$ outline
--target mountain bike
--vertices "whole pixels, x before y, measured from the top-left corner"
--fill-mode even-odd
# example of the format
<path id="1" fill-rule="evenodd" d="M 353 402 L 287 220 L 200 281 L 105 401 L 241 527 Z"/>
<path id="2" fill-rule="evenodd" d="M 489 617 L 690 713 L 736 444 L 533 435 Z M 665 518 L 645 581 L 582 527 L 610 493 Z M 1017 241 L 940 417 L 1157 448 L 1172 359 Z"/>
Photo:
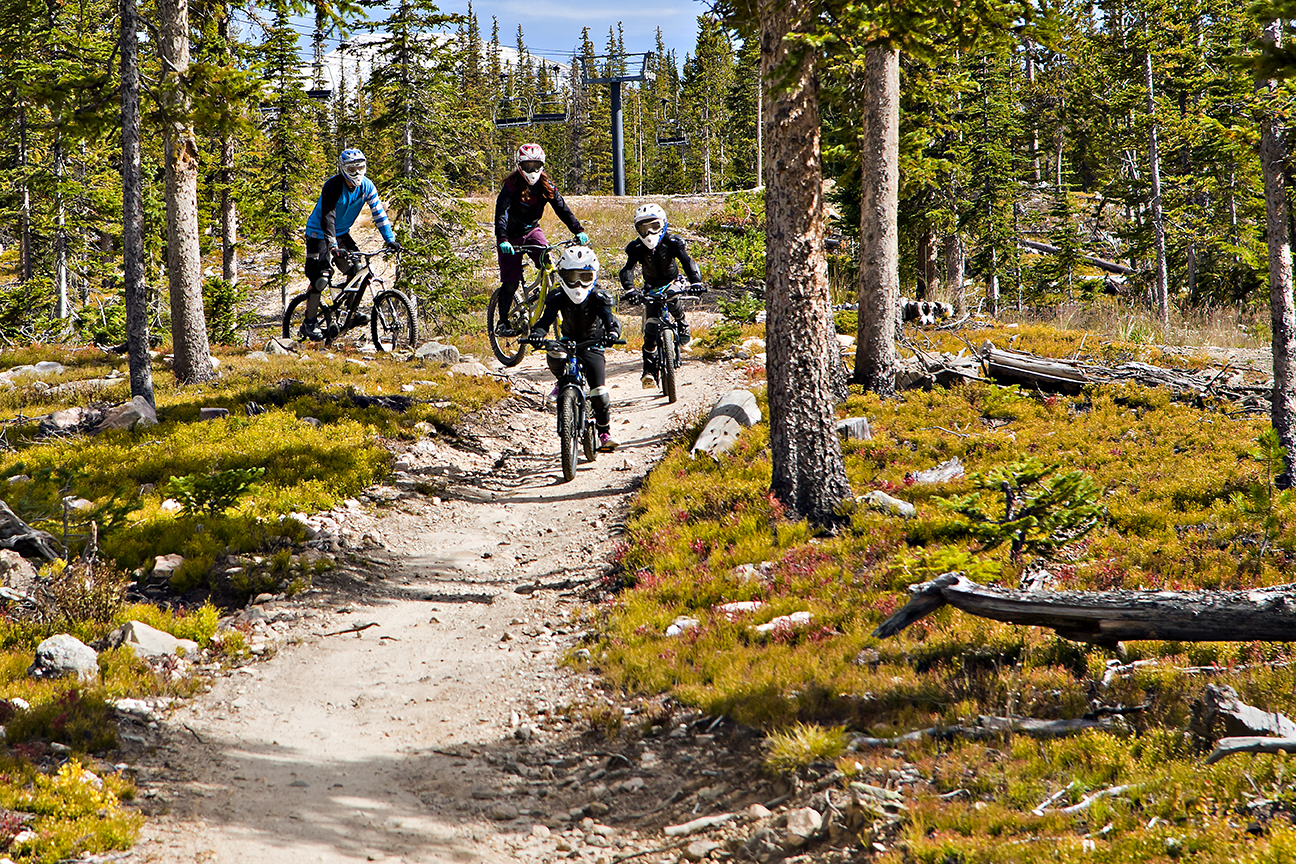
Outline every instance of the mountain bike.
<path id="1" fill-rule="evenodd" d="M 540 254 L 540 262 L 535 279 L 518 287 L 515 291 L 508 323 L 515 335 L 510 337 L 496 336 L 500 288 L 491 295 L 487 310 L 487 332 L 492 352 L 504 367 L 513 367 L 521 361 L 528 346 L 526 339 L 531 327 L 542 315 L 544 297 L 557 283 L 557 255 L 552 253 L 568 246 L 577 245 L 578 240 L 572 239 L 548 246 L 534 245 L 522 245 L 514 248 L 519 252 L 536 252 Z M 525 263 L 530 257 L 524 257 Z"/>
<path id="2" fill-rule="evenodd" d="M 644 304 L 647 324 L 658 323 L 657 338 L 650 344 L 646 340 L 644 349 L 654 360 L 658 380 L 669 403 L 677 402 L 676 371 L 681 364 L 676 323 L 669 313 L 668 301 L 678 296 L 699 296 L 708 289 L 699 284 L 685 286 L 680 280 L 658 288 L 647 288 L 642 292 L 627 292 L 622 299 L 628 305 Z"/>
<path id="3" fill-rule="evenodd" d="M 385 248 L 370 252 L 345 252 L 350 265 L 339 281 L 330 284 L 320 293 L 317 323 L 325 338 L 325 344 L 330 345 L 353 327 L 362 327 L 367 320 L 375 349 L 382 352 L 414 349 L 417 332 L 413 307 L 406 295 L 397 290 L 383 288 L 384 282 L 374 266 L 374 259 L 384 254 Z M 285 339 L 300 339 L 306 315 L 306 305 L 308 294 L 296 295 L 289 303 L 283 317 L 282 334 Z M 371 292 L 372 304 L 367 315 L 359 311 L 367 290 Z M 397 264 L 401 252 L 397 251 Z"/>
<path id="4" fill-rule="evenodd" d="M 596 339 L 578 342 L 567 338 L 553 340 L 521 340 L 527 345 L 563 355 L 564 370 L 558 381 L 557 412 L 557 431 L 560 442 L 562 470 L 565 483 L 575 477 L 579 446 L 583 451 L 587 462 L 594 462 L 597 456 L 597 431 L 592 413 L 588 408 L 588 387 L 579 358 L 579 351 L 598 345 L 610 345 L 625 344 L 623 340 Z"/>

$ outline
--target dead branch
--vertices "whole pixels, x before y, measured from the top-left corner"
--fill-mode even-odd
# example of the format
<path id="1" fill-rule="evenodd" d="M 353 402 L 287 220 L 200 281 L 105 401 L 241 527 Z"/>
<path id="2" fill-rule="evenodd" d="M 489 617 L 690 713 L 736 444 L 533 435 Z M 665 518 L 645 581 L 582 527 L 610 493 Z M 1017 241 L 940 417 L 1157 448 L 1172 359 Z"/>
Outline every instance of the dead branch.
<path id="1" fill-rule="evenodd" d="M 378 622 L 366 622 L 359 623 L 349 628 L 329 633 L 322 634 L 325 637 L 340 635 L 351 633 L 358 633 L 370 628 L 380 626 Z"/>
<path id="2" fill-rule="evenodd" d="M 1120 785 L 1104 789 L 1087 796 L 1078 803 L 1062 809 L 1059 812 L 1069 815 L 1085 811 L 1095 802 L 1103 798 L 1115 797 L 1136 788 L 1134 785 Z"/>
<path id="3" fill-rule="evenodd" d="M 1245 736 L 1219 739 L 1215 749 L 1205 760 L 1206 765 L 1212 764 L 1228 756 L 1240 753 L 1260 753 L 1271 754 L 1296 752 L 1296 738 L 1282 738 Z"/>
<path id="4" fill-rule="evenodd" d="M 1210 591 L 1188 592 L 1155 591 L 1061 592 L 1029 592 L 978 585 L 955 571 L 910 588 L 911 600 L 874 631 L 876 638 L 890 637 L 948 603 L 969 614 L 1013 624 L 1049 627 L 1065 638 L 1112 646 L 1123 640 L 1236 641 L 1296 641 L 1296 584 L 1248 591 Z"/>
<path id="5" fill-rule="evenodd" d="M 980 715 L 975 724 L 959 724 L 948 726 L 937 726 L 916 730 L 891 738 L 877 738 L 866 736 L 858 736 L 851 741 L 850 748 L 856 750 L 865 747 L 892 748 L 930 738 L 940 740 L 959 738 L 974 740 L 986 740 L 1011 732 L 1043 739 L 1062 737 L 1093 729 L 1110 729 L 1117 725 L 1111 718 L 1084 718 L 1047 721 L 1031 718 Z"/>

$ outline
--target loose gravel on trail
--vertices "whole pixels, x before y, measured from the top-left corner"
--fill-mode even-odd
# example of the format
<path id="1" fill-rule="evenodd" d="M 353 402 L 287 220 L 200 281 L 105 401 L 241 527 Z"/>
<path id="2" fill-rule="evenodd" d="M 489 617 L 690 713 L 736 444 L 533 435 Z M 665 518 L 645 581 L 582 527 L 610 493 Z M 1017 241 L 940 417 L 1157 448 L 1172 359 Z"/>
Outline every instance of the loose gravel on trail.
<path id="1" fill-rule="evenodd" d="M 419 442 L 398 458 L 424 493 L 393 487 L 372 490 L 365 508 L 382 545 L 316 580 L 318 589 L 293 602 L 267 602 L 260 607 L 280 646 L 273 657 L 216 677 L 211 690 L 134 734 L 141 809 L 150 815 L 140 842 L 125 860 L 148 862 L 538 861 L 570 856 L 577 844 L 592 861 L 639 848 L 632 810 L 659 800 L 652 776 L 585 785 L 562 778 L 587 762 L 592 778 L 607 755 L 583 753 L 574 744 L 581 726 L 557 715 L 562 706 L 599 699 L 595 680 L 559 663 L 582 636 L 582 589 L 604 573 L 632 492 L 661 453 L 666 438 L 739 382 L 742 371 L 729 364 L 686 363 L 681 372 L 680 402 L 669 406 L 659 392 L 640 390 L 638 354 L 609 351 L 614 433 L 622 448 L 581 465 L 573 482 L 562 483 L 553 413 L 543 408 L 552 380 L 539 354 L 509 372 L 515 396 L 470 424 L 476 443 Z"/>

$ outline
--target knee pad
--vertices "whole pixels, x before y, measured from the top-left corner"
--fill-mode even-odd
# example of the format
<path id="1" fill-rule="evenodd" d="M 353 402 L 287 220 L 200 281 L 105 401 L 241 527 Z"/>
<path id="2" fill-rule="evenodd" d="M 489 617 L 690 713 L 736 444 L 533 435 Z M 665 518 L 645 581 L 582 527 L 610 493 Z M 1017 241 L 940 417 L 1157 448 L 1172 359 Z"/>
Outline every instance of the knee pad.
<path id="1" fill-rule="evenodd" d="M 600 386 L 591 390 L 589 394 L 589 401 L 597 417 L 605 420 L 610 410 L 611 401 L 609 388 L 606 386 Z"/>

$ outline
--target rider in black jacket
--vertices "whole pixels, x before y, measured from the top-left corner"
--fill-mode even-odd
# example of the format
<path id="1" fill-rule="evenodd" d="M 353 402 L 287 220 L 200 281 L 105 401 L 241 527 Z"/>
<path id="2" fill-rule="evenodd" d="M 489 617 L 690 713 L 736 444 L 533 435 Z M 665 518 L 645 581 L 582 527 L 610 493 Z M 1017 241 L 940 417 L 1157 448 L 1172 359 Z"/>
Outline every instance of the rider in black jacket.
<path id="1" fill-rule="evenodd" d="M 577 341 L 598 340 L 610 344 L 621 336 L 621 324 L 612 311 L 615 302 L 611 294 L 595 286 L 600 264 L 594 251 L 581 245 L 565 248 L 558 264 L 559 287 L 552 290 L 545 297 L 542 315 L 529 334 L 530 341 L 542 340 L 561 312 L 560 330 L 563 337 Z M 589 402 L 593 410 L 601 451 L 612 451 L 619 445 L 610 436 L 610 392 L 607 386 L 604 350 L 600 344 L 579 350 L 578 354 L 589 388 Z M 564 372 L 562 357 L 547 356 L 549 368 L 557 378 Z"/>
<path id="2" fill-rule="evenodd" d="M 554 212 L 584 246 L 589 243 L 589 237 L 543 169 L 545 158 L 543 150 L 538 144 L 528 143 L 520 146 L 516 154 L 517 170 L 505 179 L 496 201 L 494 225 L 497 244 L 501 283 L 496 332 L 500 336 L 509 337 L 517 335 L 507 323 L 515 292 L 523 277 L 521 253 L 514 247 L 525 245 L 545 246 L 547 242 L 540 223 L 546 204 L 552 205 Z M 539 252 L 530 252 L 533 261 L 540 266 Z"/>
<path id="3" fill-rule="evenodd" d="M 677 263 L 683 267 L 690 284 L 698 284 L 702 281 L 699 269 L 689 255 L 684 239 L 669 233 L 665 211 L 658 204 L 646 204 L 637 208 L 634 214 L 634 224 L 638 237 L 626 246 L 627 261 L 620 273 L 620 281 L 625 292 L 633 292 L 633 274 L 636 265 L 641 265 L 645 291 L 666 286 L 675 281 L 679 275 Z M 654 318 L 645 322 L 642 385 L 646 390 L 656 386 L 656 371 L 649 346 L 655 343 L 658 325 Z M 687 344 L 691 338 L 682 301 L 677 297 L 668 301 L 667 308 L 676 322 L 680 346 Z"/>

